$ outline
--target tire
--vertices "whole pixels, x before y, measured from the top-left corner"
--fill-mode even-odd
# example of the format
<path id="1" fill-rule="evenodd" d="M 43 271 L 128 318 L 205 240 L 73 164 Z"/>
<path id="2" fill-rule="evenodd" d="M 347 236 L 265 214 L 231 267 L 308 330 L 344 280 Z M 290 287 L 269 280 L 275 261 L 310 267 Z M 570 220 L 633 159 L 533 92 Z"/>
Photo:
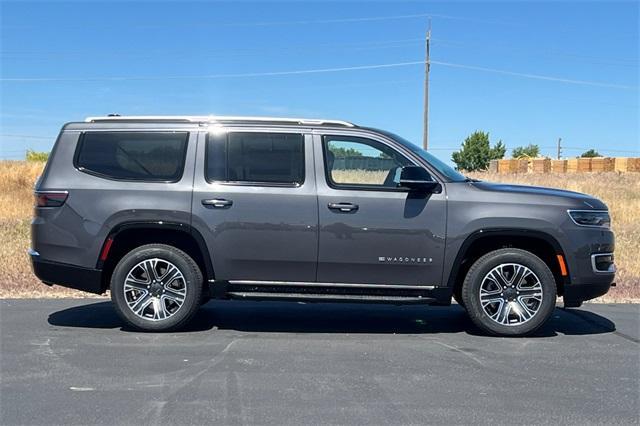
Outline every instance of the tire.
<path id="1" fill-rule="evenodd" d="M 111 279 L 111 297 L 119 316 L 130 326 L 138 330 L 156 332 L 175 331 L 185 326 L 193 317 L 201 305 L 203 278 L 201 271 L 195 261 L 184 252 L 174 247 L 161 244 L 150 244 L 136 248 L 124 256 L 115 267 Z"/>
<path id="2" fill-rule="evenodd" d="M 470 268 L 465 278 L 462 289 L 462 299 L 469 315 L 474 324 L 487 334 L 499 336 L 523 336 L 533 333 L 547 321 L 555 308 L 557 293 L 555 279 L 549 268 L 539 257 L 527 251 L 513 248 L 506 248 L 490 252 L 478 259 Z"/>

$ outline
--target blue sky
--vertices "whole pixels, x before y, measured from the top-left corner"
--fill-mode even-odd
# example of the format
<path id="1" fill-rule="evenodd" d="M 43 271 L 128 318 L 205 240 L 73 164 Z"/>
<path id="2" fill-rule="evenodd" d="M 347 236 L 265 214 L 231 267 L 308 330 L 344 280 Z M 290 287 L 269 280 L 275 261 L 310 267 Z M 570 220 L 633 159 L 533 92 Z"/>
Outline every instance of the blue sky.
<path id="1" fill-rule="evenodd" d="M 420 144 L 422 128 L 423 65 L 410 63 L 424 60 L 424 39 L 428 14 L 432 16 L 433 33 L 430 95 L 430 148 L 446 162 L 468 134 L 478 129 L 490 132 L 492 141 L 501 140 L 510 148 L 535 142 L 545 154 L 555 156 L 555 142 L 562 137 L 565 156 L 576 156 L 590 147 L 610 156 L 640 156 L 639 91 L 639 2 L 317 2 L 22 2 L 1 2 L 0 158 L 22 158 L 26 149 L 49 150 L 62 123 L 114 112 L 122 114 L 208 114 L 292 116 L 338 118 L 390 130 Z M 329 69 L 394 64 L 383 68 L 325 71 Z M 287 71 L 326 70 L 289 75 Z M 496 72 L 506 71 L 529 76 Z"/>

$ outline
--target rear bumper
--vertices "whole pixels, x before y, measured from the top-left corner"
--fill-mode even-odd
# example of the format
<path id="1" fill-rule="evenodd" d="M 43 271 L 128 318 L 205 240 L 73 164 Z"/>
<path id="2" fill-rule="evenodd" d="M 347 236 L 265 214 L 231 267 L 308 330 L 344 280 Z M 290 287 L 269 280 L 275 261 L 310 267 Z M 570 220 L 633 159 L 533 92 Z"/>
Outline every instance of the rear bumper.
<path id="1" fill-rule="evenodd" d="M 30 250 L 29 254 L 31 258 L 32 268 L 35 275 L 44 283 L 48 285 L 58 285 L 87 292 L 98 294 L 104 293 L 102 282 L 102 271 L 97 269 L 90 269 L 62 263 L 48 261 L 41 259 L 37 252 Z"/>

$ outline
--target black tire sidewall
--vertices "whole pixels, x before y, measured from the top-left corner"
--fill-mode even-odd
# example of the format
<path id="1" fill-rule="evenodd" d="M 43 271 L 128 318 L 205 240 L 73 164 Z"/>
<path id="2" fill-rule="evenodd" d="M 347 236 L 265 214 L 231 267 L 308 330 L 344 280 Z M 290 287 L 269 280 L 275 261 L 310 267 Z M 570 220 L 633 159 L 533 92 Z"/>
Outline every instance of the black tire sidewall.
<path id="1" fill-rule="evenodd" d="M 202 296 L 202 275 L 196 263 L 185 253 L 173 247 L 159 244 L 153 244 L 137 248 L 125 255 L 118 263 L 113 272 L 110 285 L 112 300 L 119 316 L 129 325 L 139 330 L 160 332 L 176 330 L 184 326 L 193 316 L 200 306 L 200 300 Z M 124 295 L 124 282 L 129 271 L 137 264 L 145 259 L 157 258 L 166 260 L 174 264 L 183 274 L 187 291 L 184 303 L 176 313 L 167 319 L 156 321 L 146 320 L 135 315 L 127 305 Z"/>
<path id="2" fill-rule="evenodd" d="M 556 304 L 557 290 L 554 276 L 547 265 L 538 257 L 532 253 L 519 249 L 501 249 L 486 254 L 475 262 L 470 269 L 463 284 L 462 296 L 465 306 L 472 321 L 481 329 L 489 334 L 505 336 L 521 336 L 531 334 L 544 324 L 552 314 Z M 482 281 L 490 270 L 503 263 L 514 263 L 524 265 L 536 274 L 540 281 L 543 292 L 543 299 L 540 308 L 533 318 L 523 324 L 507 326 L 496 323 L 485 313 L 481 306 L 479 294 Z"/>

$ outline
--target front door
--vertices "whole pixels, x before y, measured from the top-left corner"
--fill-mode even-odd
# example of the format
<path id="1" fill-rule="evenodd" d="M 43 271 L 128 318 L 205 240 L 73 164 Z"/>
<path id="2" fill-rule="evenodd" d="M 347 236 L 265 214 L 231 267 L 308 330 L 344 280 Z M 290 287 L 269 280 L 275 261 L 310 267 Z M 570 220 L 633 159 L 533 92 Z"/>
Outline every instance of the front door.
<path id="1" fill-rule="evenodd" d="M 211 257 L 216 280 L 305 281 L 314 281 L 316 276 L 318 212 L 311 135 L 295 130 L 266 131 L 238 129 L 212 132 L 199 140 L 192 208 L 193 226 L 203 234 Z"/>
<path id="2" fill-rule="evenodd" d="M 314 142 L 318 196 L 319 221 L 320 225 L 317 282 L 438 286 L 441 282 L 445 243 L 446 201 L 443 186 L 441 194 L 414 193 L 397 186 L 402 166 L 414 164 L 408 157 L 399 152 L 384 139 L 343 133 L 337 134 L 314 135 Z"/>

